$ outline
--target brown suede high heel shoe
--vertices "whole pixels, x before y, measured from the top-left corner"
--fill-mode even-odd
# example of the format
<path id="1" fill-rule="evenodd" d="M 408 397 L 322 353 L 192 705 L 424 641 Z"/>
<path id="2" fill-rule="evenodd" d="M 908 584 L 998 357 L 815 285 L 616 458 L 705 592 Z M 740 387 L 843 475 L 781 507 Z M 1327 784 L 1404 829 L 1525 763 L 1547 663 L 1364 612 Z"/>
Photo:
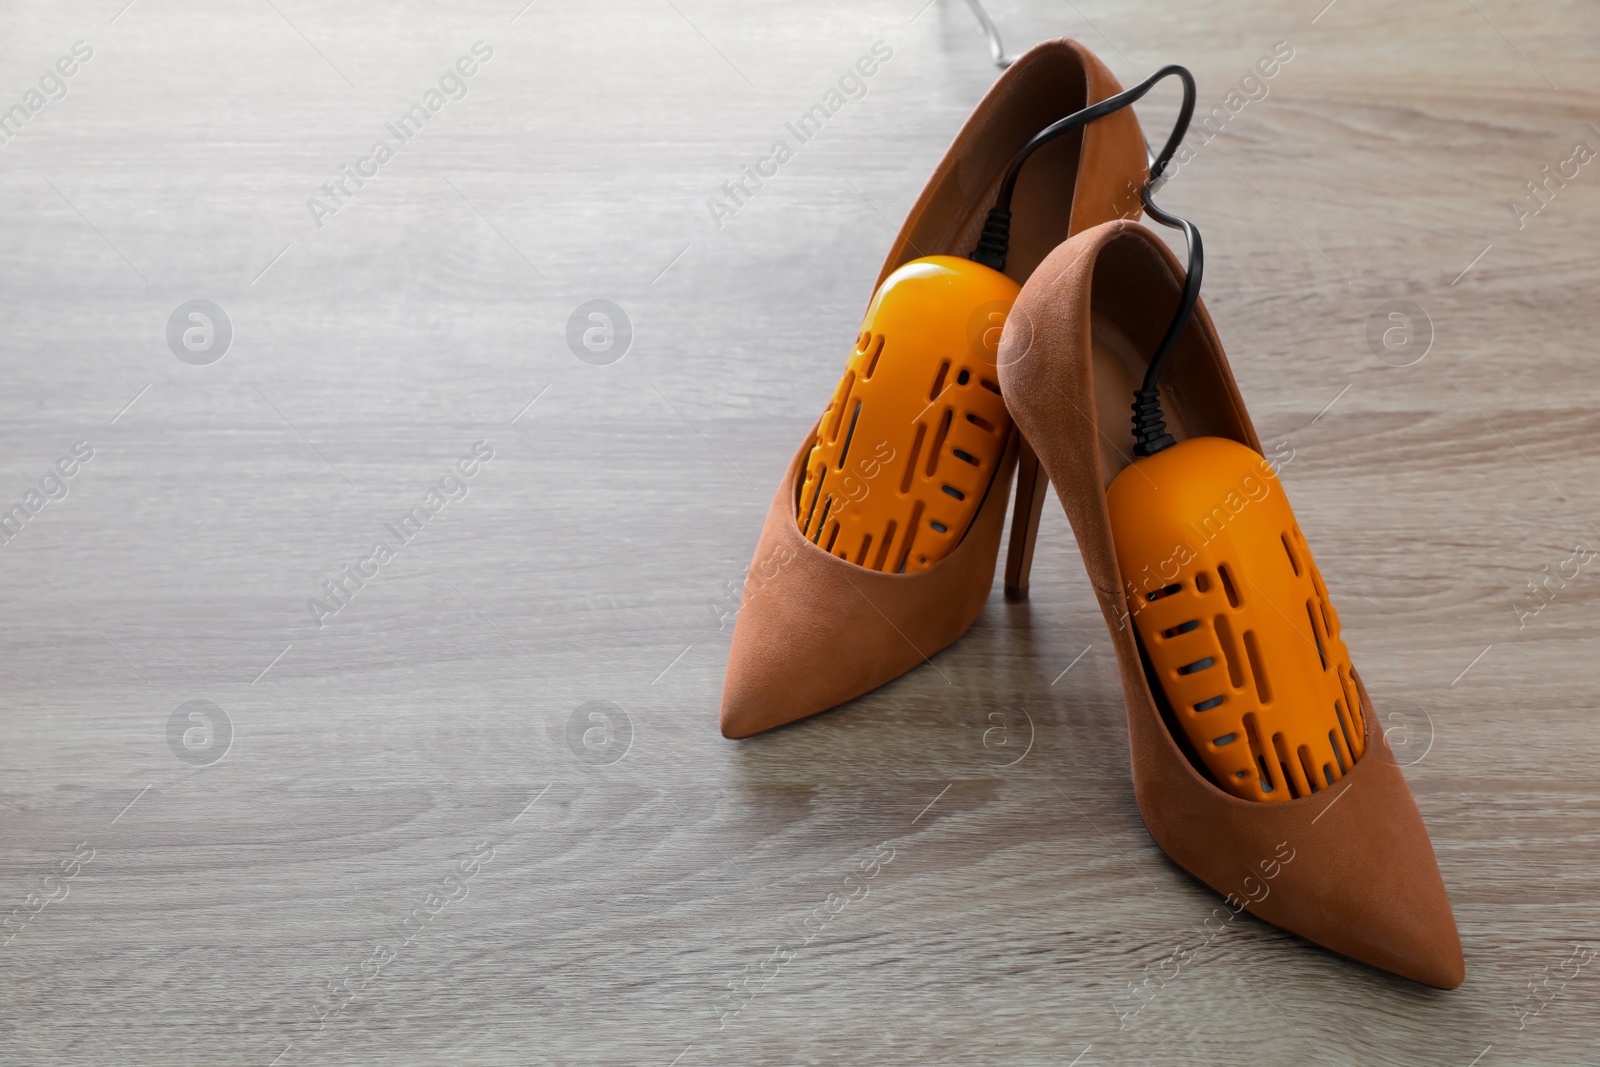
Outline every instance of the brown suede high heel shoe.
<path id="1" fill-rule="evenodd" d="M 1219 788 L 1163 719 L 1164 696 L 1151 686 L 1130 615 L 1131 575 L 1120 574 L 1106 489 L 1131 460 L 1128 403 L 1179 303 L 1185 275 L 1177 259 L 1153 233 L 1136 223 L 1107 222 L 1068 240 L 1035 269 L 1014 307 L 999 348 L 1002 387 L 1017 427 L 1032 444 L 1067 513 L 1117 652 L 1126 701 L 1135 795 L 1144 821 L 1155 842 L 1178 864 L 1243 909 L 1328 948 L 1427 985 L 1452 989 L 1464 980 L 1464 964 L 1457 929 L 1425 827 L 1358 676 L 1352 678 L 1359 702 L 1363 754 L 1345 772 L 1289 799 L 1270 803 L 1241 798 Z M 1262 451 L 1212 323 L 1199 305 L 1172 354 L 1162 387 L 1168 430 L 1176 440 L 1214 436 Z M 1262 785 L 1285 787 L 1286 775 L 1262 763 Z"/>
<path id="2" fill-rule="evenodd" d="M 1043 472 L 1012 430 L 1003 443 L 976 513 L 955 547 L 923 569 L 877 570 L 845 560 L 801 530 L 798 495 L 819 430 L 815 425 L 795 454 L 772 502 L 745 585 L 732 639 L 721 710 L 721 731 L 729 738 L 745 737 L 832 708 L 897 677 L 953 642 L 974 623 L 990 592 L 1012 479 L 1022 453 L 1015 529 L 1007 571 L 1007 594 L 1022 597 L 1042 500 Z M 911 259 L 966 253 L 978 240 L 1007 164 L 1031 137 L 1053 122 L 1118 93 L 1121 87 L 1105 66 L 1082 45 L 1065 39 L 1039 44 L 1008 68 L 971 114 L 917 201 L 884 264 L 878 284 Z M 1011 207 L 1017 221 L 1004 269 L 1010 278 L 1023 283 L 1054 246 L 1074 233 L 1138 208 L 1136 192 L 1146 178 L 1146 148 L 1132 110 L 1123 110 L 1042 148 L 1018 181 Z M 925 415 L 935 450 L 949 451 L 954 466 L 975 461 L 937 428 L 937 420 L 966 403 L 953 381 L 948 393 L 939 388 Z M 959 388 L 981 391 L 981 382 L 962 375 Z M 944 535 L 943 524 L 924 518 L 922 524 Z M 899 529 L 905 546 L 916 531 Z"/>

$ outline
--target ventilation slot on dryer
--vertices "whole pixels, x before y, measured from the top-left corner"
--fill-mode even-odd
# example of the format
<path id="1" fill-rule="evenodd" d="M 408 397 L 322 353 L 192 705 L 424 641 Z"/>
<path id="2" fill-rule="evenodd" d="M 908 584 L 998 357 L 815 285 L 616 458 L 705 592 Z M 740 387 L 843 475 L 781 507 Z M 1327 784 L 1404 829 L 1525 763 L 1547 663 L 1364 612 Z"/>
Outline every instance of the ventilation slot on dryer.
<path id="1" fill-rule="evenodd" d="M 1242 636 L 1248 665 L 1253 679 L 1259 702 L 1264 705 L 1272 702 L 1272 690 L 1265 667 L 1264 658 L 1260 651 L 1254 631 L 1246 630 Z"/>
<path id="2" fill-rule="evenodd" d="M 872 569 L 882 571 L 891 548 L 896 530 L 896 521 L 892 519 L 888 522 L 875 559 L 872 565 Z"/>
<path id="3" fill-rule="evenodd" d="M 925 469 L 926 476 L 931 478 L 936 472 L 941 453 L 953 420 L 953 409 L 947 408 L 941 419 L 930 446 Z"/>
<path id="4" fill-rule="evenodd" d="M 1301 565 L 1291 544 L 1287 533 L 1284 533 L 1279 536 L 1294 573 L 1297 577 L 1301 575 Z"/>
<path id="5" fill-rule="evenodd" d="M 918 500 L 913 505 L 906 528 L 906 536 L 895 567 L 895 573 L 904 573 L 925 505 L 922 501 Z"/>
<path id="6" fill-rule="evenodd" d="M 1324 672 L 1328 669 L 1328 662 L 1324 646 L 1321 629 L 1318 624 L 1317 613 L 1313 601 L 1308 599 L 1305 604 L 1317 652 Z"/>
<path id="7" fill-rule="evenodd" d="M 842 471 L 847 459 L 855 431 L 860 415 L 863 401 L 858 400 L 855 404 L 846 438 L 839 457 L 837 468 Z"/>
<path id="8" fill-rule="evenodd" d="M 1241 602 L 1239 594 L 1234 584 L 1230 570 L 1227 564 L 1219 564 L 1217 568 L 1218 577 L 1230 607 L 1238 608 Z"/>
<path id="9" fill-rule="evenodd" d="M 885 338 L 882 334 L 874 338 L 870 333 L 863 336 L 870 340 L 872 347 L 868 356 L 868 362 L 863 375 L 864 380 L 870 380 L 877 366 L 883 351 Z"/>
<path id="10" fill-rule="evenodd" d="M 803 535 L 810 537 L 811 520 L 816 511 L 817 505 L 822 495 L 823 487 L 826 474 L 825 468 L 819 475 L 816 489 L 812 497 L 811 503 L 806 513 L 806 517 L 802 527 Z M 815 541 L 815 537 L 810 539 Z"/>
<path id="11" fill-rule="evenodd" d="M 855 380 L 855 371 L 847 370 L 837 392 L 838 400 L 833 409 L 830 423 L 824 435 L 830 444 L 837 441 L 842 424 L 845 410 L 852 393 Z"/>
<path id="12" fill-rule="evenodd" d="M 1313 564 L 1311 571 L 1311 577 L 1314 589 L 1314 594 L 1321 614 L 1324 621 L 1324 632 L 1332 639 L 1337 639 L 1339 632 L 1339 627 L 1337 617 L 1332 607 L 1318 570 Z"/>
<path id="13" fill-rule="evenodd" d="M 1303 767 L 1298 760 L 1297 754 L 1291 753 L 1285 736 L 1281 731 L 1272 736 L 1273 749 L 1291 797 L 1296 798 L 1308 795 L 1310 791 Z"/>
<path id="14" fill-rule="evenodd" d="M 1272 794 L 1280 781 L 1272 773 L 1260 735 L 1256 714 L 1247 713 L 1242 716 L 1248 746 L 1252 759 L 1258 770 L 1260 791 L 1264 794 Z"/>
<path id="15" fill-rule="evenodd" d="M 1353 742 L 1353 751 L 1358 759 L 1364 754 L 1365 742 L 1365 723 L 1357 689 L 1342 664 L 1337 672 L 1343 694 L 1344 693 L 1349 714 L 1349 726 Z"/>
<path id="16" fill-rule="evenodd" d="M 822 512 L 817 525 L 817 532 L 812 538 L 813 543 L 819 543 L 822 531 L 826 527 L 829 513 L 833 504 L 833 497 L 830 495 L 824 504 Z M 831 551 L 831 541 L 829 547 Z"/>
<path id="17" fill-rule="evenodd" d="M 1353 726 L 1345 702 L 1339 699 L 1335 699 L 1334 704 L 1335 715 L 1345 743 L 1342 750 L 1336 743 L 1336 751 L 1347 751 L 1354 757 L 1359 757 L 1360 736 Z"/>
<path id="18" fill-rule="evenodd" d="M 900 489 L 901 494 L 909 494 L 916 469 L 918 456 L 923 445 L 926 432 L 926 425 L 919 422 L 916 428 L 908 459 L 903 472 Z M 914 517 L 910 523 L 911 528 L 915 527 L 915 521 Z M 921 505 L 920 500 L 915 506 L 920 509 Z"/>
<path id="19" fill-rule="evenodd" d="M 1349 771 L 1351 764 L 1347 738 L 1340 735 L 1344 728 L 1342 722 L 1339 727 L 1328 732 L 1330 747 L 1334 752 L 1341 776 Z M 1336 701 L 1335 706 L 1335 716 L 1337 721 L 1340 715 L 1340 710 Z"/>
<path id="20" fill-rule="evenodd" d="M 1229 616 L 1219 614 L 1215 617 L 1213 625 L 1228 673 L 1231 687 L 1236 690 L 1243 690 L 1245 683 L 1243 657 L 1236 641 Z"/>
<path id="21" fill-rule="evenodd" d="M 1317 792 L 1322 787 L 1318 780 L 1318 775 L 1314 759 L 1308 745 L 1299 745 L 1296 751 L 1300 766 L 1311 792 Z"/>

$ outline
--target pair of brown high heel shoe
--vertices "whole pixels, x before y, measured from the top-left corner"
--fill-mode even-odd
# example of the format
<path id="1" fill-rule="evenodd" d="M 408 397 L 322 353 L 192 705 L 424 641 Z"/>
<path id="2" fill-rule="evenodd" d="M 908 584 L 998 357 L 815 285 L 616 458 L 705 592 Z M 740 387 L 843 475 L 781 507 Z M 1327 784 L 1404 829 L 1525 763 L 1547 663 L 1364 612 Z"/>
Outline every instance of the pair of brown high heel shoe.
<path id="1" fill-rule="evenodd" d="M 988 491 L 959 544 L 934 565 L 907 574 L 858 567 L 811 542 L 797 524 L 797 495 L 816 428 L 795 454 L 773 500 L 754 559 L 776 562 L 746 589 L 734 632 L 721 713 L 722 733 L 743 738 L 848 702 L 913 668 L 961 636 L 978 617 L 990 593 L 1013 478 L 1017 486 L 1005 578 L 1007 596 L 1024 597 L 1047 478 L 1064 505 L 1118 656 L 1127 708 L 1134 792 L 1149 833 L 1176 863 L 1244 909 L 1335 951 L 1428 985 L 1454 989 L 1465 977 L 1458 932 L 1425 827 L 1357 677 L 1365 755 L 1329 788 L 1277 804 L 1244 800 L 1217 787 L 1185 752 L 1161 715 L 1130 621 L 1107 508 L 1106 486 L 1131 461 L 1120 446 L 1130 397 L 1181 297 L 1185 270 L 1161 240 L 1134 221 L 1146 176 L 1146 149 L 1133 112 L 1122 109 L 1041 150 L 1018 183 L 1012 206 L 1017 225 L 1005 272 L 1023 286 L 999 344 L 999 384 L 1015 426 Z M 1121 90 L 1102 62 L 1075 41 L 1037 45 L 1006 71 L 967 121 L 915 205 L 879 280 L 914 257 L 959 253 L 977 240 L 1007 161 L 1041 128 Z M 1197 308 L 1170 359 L 1166 414 L 1173 437 L 1215 436 L 1262 449 L 1204 306 Z M 1271 893 L 1258 890 L 1270 866 Z"/>

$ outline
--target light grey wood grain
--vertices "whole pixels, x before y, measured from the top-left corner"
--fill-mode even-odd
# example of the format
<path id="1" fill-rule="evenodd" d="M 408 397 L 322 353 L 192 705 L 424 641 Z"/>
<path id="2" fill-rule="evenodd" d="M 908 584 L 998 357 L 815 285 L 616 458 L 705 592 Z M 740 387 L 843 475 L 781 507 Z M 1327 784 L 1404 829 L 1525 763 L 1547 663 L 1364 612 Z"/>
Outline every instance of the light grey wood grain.
<path id="1" fill-rule="evenodd" d="M 1524 585 L 1599 537 L 1595 339 L 1600 163 L 1591 163 L 1520 229 L 1507 201 L 1600 132 L 1594 10 L 1532 3 L 993 4 L 1010 50 L 1062 33 L 1095 47 L 1126 83 L 1170 60 L 1193 66 L 1208 111 L 1280 40 L 1296 55 L 1171 181 L 1165 200 L 1205 229 L 1207 296 L 1264 439 L 1294 448 L 1283 474 L 1432 834 L 1467 950 L 1467 985 L 1439 994 L 1351 963 L 1246 917 L 1204 941 L 1214 898 L 1155 849 L 1134 808 L 1115 662 L 1060 509 L 1047 508 L 1030 602 L 991 604 L 968 636 L 925 666 L 844 709 L 742 744 L 721 740 L 715 720 L 737 586 L 781 468 L 832 388 L 887 243 L 960 121 L 996 76 L 968 10 L 948 0 L 809 6 L 649 0 L 611 4 L 340 5 L 78 0 L 10 5 L 0 43 L 0 107 L 16 102 L 79 39 L 95 53 L 0 152 L 1 502 L 10 506 L 81 440 L 95 455 L 1 551 L 0 913 L 20 908 L 0 952 L 0 1060 L 10 1063 L 1379 1063 L 1433 1065 L 1600 1062 L 1599 971 L 1567 961 L 1598 946 L 1597 580 L 1589 568 L 1519 621 Z M 706 204 L 879 39 L 895 53 L 854 100 L 719 228 Z M 480 39 L 494 57 L 319 230 L 305 204 Z M 482 440 L 495 452 L 455 499 L 319 629 L 305 605 Z M 220 363 L 191 367 L 167 349 L 168 315 L 196 297 L 224 307 L 236 336 Z M 619 363 L 591 367 L 566 347 L 568 315 L 597 297 L 624 307 L 636 336 Z M 1425 309 L 1434 342 L 1420 364 L 1390 367 L 1367 346 L 1368 318 L 1394 298 Z M 168 719 L 188 700 L 213 701 L 234 731 L 225 759 L 197 767 L 168 746 Z M 623 709 L 632 743 L 617 762 L 586 762 L 568 727 L 591 700 Z M 1175 978 L 1160 965 L 1177 946 L 1197 951 Z M 1172 112 L 1165 96 L 1141 112 L 1154 132 Z"/>

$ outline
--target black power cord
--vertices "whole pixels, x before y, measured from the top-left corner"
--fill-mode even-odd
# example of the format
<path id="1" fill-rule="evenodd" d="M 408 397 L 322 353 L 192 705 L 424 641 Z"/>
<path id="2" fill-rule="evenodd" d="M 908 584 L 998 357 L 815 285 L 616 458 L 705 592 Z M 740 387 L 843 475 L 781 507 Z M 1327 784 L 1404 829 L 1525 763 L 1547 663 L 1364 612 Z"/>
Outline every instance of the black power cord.
<path id="1" fill-rule="evenodd" d="M 1197 96 L 1195 81 L 1189 70 L 1176 64 L 1165 66 L 1135 86 L 1056 121 L 1032 137 L 1014 157 L 1001 180 L 995 207 L 990 210 L 979 240 L 969 258 L 999 271 L 1004 271 L 1009 244 L 1012 196 L 1023 164 L 1038 148 L 1062 135 L 1135 103 L 1165 78 L 1177 76 L 1183 85 L 1183 97 L 1178 116 L 1166 144 L 1149 167 L 1149 178 L 1139 194 L 1145 211 L 1156 221 L 1183 231 L 1188 251 L 1188 271 L 1176 314 L 1151 358 L 1133 404 L 1134 454 L 1143 458 L 1176 443 L 1166 430 L 1156 383 L 1191 318 L 1198 299 L 1203 272 L 1203 247 L 1198 229 L 1187 220 L 1161 209 L 1150 199 L 1190 125 Z"/>

